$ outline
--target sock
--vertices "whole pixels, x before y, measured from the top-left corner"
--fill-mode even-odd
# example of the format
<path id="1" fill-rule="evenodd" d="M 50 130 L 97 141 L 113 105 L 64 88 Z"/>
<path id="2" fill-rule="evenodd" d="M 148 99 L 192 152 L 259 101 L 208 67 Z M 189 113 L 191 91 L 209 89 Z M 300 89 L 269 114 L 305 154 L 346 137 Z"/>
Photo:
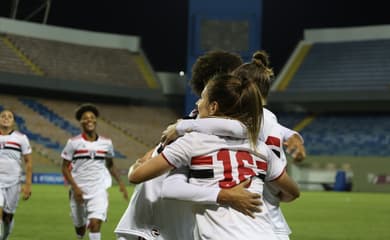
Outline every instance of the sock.
<path id="1" fill-rule="evenodd" d="M 3 235 L 3 240 L 6 240 L 11 232 L 13 228 L 14 224 L 14 220 L 12 219 L 11 223 L 7 224 L 8 223 L 3 222 L 3 230 L 4 228 Z"/>
<path id="2" fill-rule="evenodd" d="M 99 232 L 93 233 L 89 232 L 89 240 L 101 240 L 101 233 Z"/>

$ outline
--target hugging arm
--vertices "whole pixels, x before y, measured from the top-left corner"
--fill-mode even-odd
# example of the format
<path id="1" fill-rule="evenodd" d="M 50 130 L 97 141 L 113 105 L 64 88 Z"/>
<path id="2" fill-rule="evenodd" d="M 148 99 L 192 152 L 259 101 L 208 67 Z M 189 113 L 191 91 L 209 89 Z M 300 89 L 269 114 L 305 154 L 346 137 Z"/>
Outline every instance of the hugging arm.
<path id="1" fill-rule="evenodd" d="M 305 150 L 303 137 L 297 132 L 285 127 L 282 125 L 278 123 L 281 130 L 282 135 L 283 139 L 283 144 L 286 148 L 286 153 L 290 154 L 293 158 L 295 162 L 299 162 L 303 160 L 306 156 L 306 152 Z"/>
<path id="2" fill-rule="evenodd" d="M 222 189 L 215 187 L 198 186 L 193 184 L 188 183 L 188 178 L 189 170 L 185 167 L 181 168 L 172 170 L 170 174 L 163 180 L 162 197 L 171 199 L 175 199 L 194 202 L 204 204 L 218 204 L 227 205 L 249 216 L 253 216 L 253 212 L 261 212 L 260 205 L 261 207 L 260 195 L 247 191 L 245 187 L 249 182 L 249 179 L 234 187 L 229 189 Z"/>
<path id="3" fill-rule="evenodd" d="M 199 132 L 206 133 L 219 136 L 225 136 L 241 138 L 246 138 L 247 134 L 245 128 L 239 121 L 230 119 L 212 118 L 203 118 L 199 119 L 190 119 L 180 120 L 173 124 L 167 127 L 167 128 L 163 133 L 162 140 L 164 143 L 164 145 L 168 144 L 176 139 L 177 137 L 182 136 L 187 132 Z"/>

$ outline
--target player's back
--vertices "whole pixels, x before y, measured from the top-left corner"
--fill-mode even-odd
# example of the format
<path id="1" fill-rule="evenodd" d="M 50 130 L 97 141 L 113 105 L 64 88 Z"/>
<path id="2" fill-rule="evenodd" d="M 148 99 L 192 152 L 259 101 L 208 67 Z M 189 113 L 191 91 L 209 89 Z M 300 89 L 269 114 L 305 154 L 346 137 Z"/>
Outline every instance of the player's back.
<path id="1" fill-rule="evenodd" d="M 247 139 L 241 139 L 222 137 L 200 133 L 193 132 L 187 134 L 168 147 L 164 153 L 165 157 L 177 167 L 185 161 L 189 161 L 190 173 L 190 183 L 195 185 L 212 187 L 229 188 L 233 187 L 246 179 L 251 178 L 252 180 L 248 190 L 262 195 L 264 179 L 266 178 L 270 179 L 275 178 L 281 174 L 284 168 L 275 165 L 269 161 L 272 153 L 263 142 L 259 142 L 256 151 L 251 150 L 251 147 Z M 256 218 L 251 218 L 243 214 L 228 206 L 214 205 L 195 205 L 194 209 L 196 222 L 194 239 L 252 239 L 262 237 L 265 239 L 276 239 L 272 229 L 271 219 L 268 217 L 266 209 L 260 213 L 256 213 Z M 184 154 L 175 154 L 180 151 L 186 152 Z M 192 159 L 185 159 L 190 156 Z M 270 162 L 270 168 L 267 167 Z"/>

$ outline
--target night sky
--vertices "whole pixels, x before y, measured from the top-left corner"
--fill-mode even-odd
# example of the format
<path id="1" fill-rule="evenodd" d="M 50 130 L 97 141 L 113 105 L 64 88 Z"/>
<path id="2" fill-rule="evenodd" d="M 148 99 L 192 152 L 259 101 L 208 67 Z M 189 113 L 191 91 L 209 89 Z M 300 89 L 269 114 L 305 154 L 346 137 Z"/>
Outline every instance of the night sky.
<path id="1" fill-rule="evenodd" d="M 185 69 L 186 64 L 187 22 L 187 0 L 149 0 L 127 1 L 114 0 L 110 1 L 97 1 L 85 0 L 81 1 L 69 0 L 65 1 L 53 0 L 47 24 L 67 27 L 128 35 L 136 35 L 141 37 L 141 45 L 156 71 L 170 71 L 175 72 Z M 277 74 L 303 35 L 303 30 L 310 28 L 323 28 L 390 24 L 390 15 L 385 1 L 377 0 L 364 1 L 360 0 L 351 1 L 333 0 L 322 1 L 314 0 L 264 0 L 262 46 L 270 55 L 272 64 Z M 37 0 L 24 0 L 20 2 L 18 18 L 26 17 L 33 6 L 38 6 L 41 1 Z M 9 16 L 11 0 L 1 0 L 0 7 L 0 16 Z M 42 14 L 38 15 L 33 20 L 38 21 L 42 19 Z"/>

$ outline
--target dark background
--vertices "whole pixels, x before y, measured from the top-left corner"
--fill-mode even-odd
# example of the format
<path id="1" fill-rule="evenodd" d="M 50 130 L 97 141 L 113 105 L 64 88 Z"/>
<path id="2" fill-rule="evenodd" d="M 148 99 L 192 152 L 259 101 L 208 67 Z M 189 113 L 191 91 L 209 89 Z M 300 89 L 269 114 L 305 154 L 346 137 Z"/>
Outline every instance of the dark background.
<path id="1" fill-rule="evenodd" d="M 108 1 L 97 1 L 85 0 L 81 1 L 71 0 L 64 1 L 53 0 L 47 24 L 89 30 L 129 35 L 141 36 L 141 45 L 156 71 L 169 71 L 176 72 L 185 69 L 186 64 L 187 22 L 187 0 L 149 0 L 127 1 L 114 0 Z M 390 24 L 390 15 L 386 1 L 375 0 L 367 1 L 358 0 L 354 1 L 330 0 L 326 1 L 310 0 L 263 0 L 263 18 L 262 47 L 271 55 L 271 61 L 277 74 L 281 69 L 299 40 L 303 38 L 303 29 L 320 28 L 360 26 Z M 41 4 L 42 0 L 20 0 L 17 19 L 24 19 L 33 9 Z M 0 0 L 0 16 L 8 17 L 11 9 L 12 0 Z M 43 12 L 30 19 L 37 22 L 42 21 Z"/>

